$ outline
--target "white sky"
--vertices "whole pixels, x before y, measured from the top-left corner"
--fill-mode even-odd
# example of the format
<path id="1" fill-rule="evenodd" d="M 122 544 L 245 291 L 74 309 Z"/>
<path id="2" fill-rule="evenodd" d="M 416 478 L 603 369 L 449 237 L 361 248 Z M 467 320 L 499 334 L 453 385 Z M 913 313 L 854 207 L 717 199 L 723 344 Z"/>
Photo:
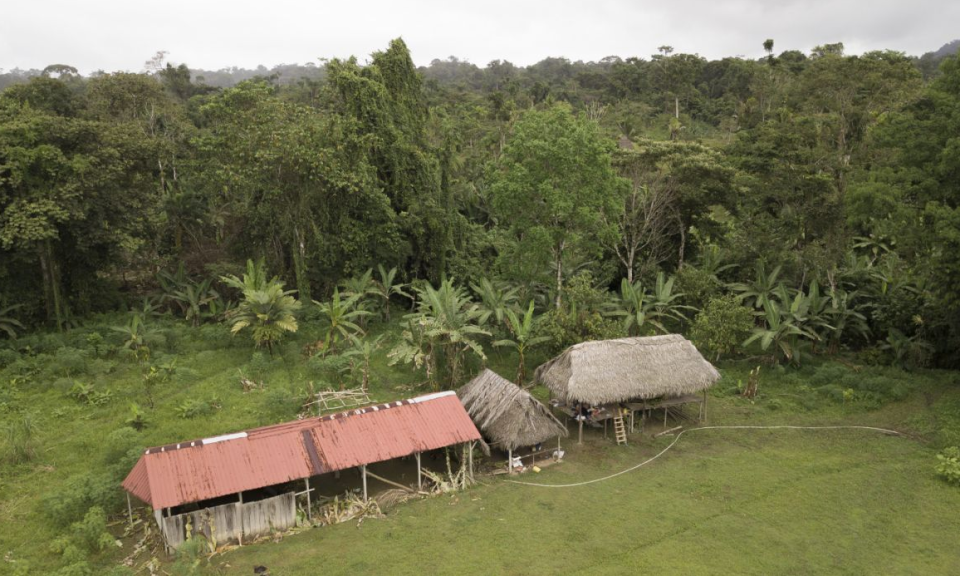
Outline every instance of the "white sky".
<path id="1" fill-rule="evenodd" d="M 849 53 L 888 48 L 920 55 L 960 36 L 960 0 L 645 0 L 463 1 L 449 0 L 334 2 L 319 0 L 167 0 L 159 3 L 140 0 L 7 0 L 0 14 L 0 68 L 42 68 L 51 63 L 71 64 L 85 74 L 98 69 L 139 71 L 156 50 L 167 50 L 169 61 L 204 69 L 315 62 L 320 58 L 358 56 L 363 60 L 398 35 L 405 39 L 418 66 L 453 55 L 482 66 L 497 58 L 523 66 L 550 56 L 563 56 L 573 60 L 598 60 L 608 55 L 649 57 L 662 44 L 710 58 L 729 56 L 760 57 L 765 38 L 774 38 L 776 53 L 792 48 L 807 52 L 816 44 L 843 41 Z"/>

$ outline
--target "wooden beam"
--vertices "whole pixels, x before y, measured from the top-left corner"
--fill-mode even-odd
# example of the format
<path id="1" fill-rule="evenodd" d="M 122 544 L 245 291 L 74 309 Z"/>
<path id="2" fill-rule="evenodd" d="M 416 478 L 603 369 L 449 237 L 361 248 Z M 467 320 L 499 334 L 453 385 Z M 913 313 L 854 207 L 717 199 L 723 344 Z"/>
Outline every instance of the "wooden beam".
<path id="1" fill-rule="evenodd" d="M 412 493 L 417 493 L 419 492 L 408 487 L 380 476 L 367 470 L 366 474 L 375 479 L 403 490 Z"/>
<path id="2" fill-rule="evenodd" d="M 307 512 L 308 520 L 312 521 L 311 493 L 309 478 L 308 476 L 305 480 L 306 491 L 307 501 Z"/>
<path id="3" fill-rule="evenodd" d="M 130 496 L 129 492 L 126 492 L 126 498 L 128 510 L 128 517 L 130 526 L 132 529 L 133 525 L 132 508 L 131 503 Z"/>
<path id="4" fill-rule="evenodd" d="M 513 468 L 512 455 L 512 449 L 508 449 L 508 472 L 511 476 L 514 472 Z"/>

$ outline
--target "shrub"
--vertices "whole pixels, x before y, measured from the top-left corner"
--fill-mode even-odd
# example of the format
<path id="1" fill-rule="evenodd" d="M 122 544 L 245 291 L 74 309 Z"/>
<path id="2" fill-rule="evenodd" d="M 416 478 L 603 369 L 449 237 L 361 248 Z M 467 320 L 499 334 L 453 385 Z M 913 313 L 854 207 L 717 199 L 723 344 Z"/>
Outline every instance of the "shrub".
<path id="1" fill-rule="evenodd" d="M 754 325 L 753 311 L 744 306 L 733 294 L 711 299 L 696 317 L 691 330 L 691 339 L 698 348 L 709 351 L 717 361 L 722 354 L 728 355 L 739 351 L 740 343 L 747 339 Z"/>
<path id="2" fill-rule="evenodd" d="M 91 472 L 72 476 L 66 481 L 61 489 L 47 495 L 42 499 L 41 508 L 44 514 L 54 523 L 60 525 L 66 525 L 83 520 L 84 516 L 90 508 L 97 506 L 108 512 L 114 512 L 120 509 L 122 502 L 121 492 L 117 487 L 118 479 L 112 474 L 108 472 Z"/>
<path id="3" fill-rule="evenodd" d="M 0 368 L 4 368 L 14 362 L 20 358 L 20 354 L 16 351 L 11 349 L 0 349 Z"/>
<path id="4" fill-rule="evenodd" d="M 117 429 L 108 434 L 104 442 L 104 450 L 103 455 L 104 463 L 110 465 L 115 463 L 119 460 L 125 459 L 129 452 L 133 450 L 138 450 L 142 445 L 140 437 L 134 429 L 128 427 Z"/>
<path id="5" fill-rule="evenodd" d="M 211 403 L 195 399 L 187 399 L 180 403 L 175 409 L 178 416 L 183 419 L 189 419 L 212 414 L 214 409 Z"/>
<path id="6" fill-rule="evenodd" d="M 960 486 L 960 447 L 954 446 L 946 448 L 937 455 L 938 463 L 936 469 L 936 473 L 947 482 L 951 484 Z"/>

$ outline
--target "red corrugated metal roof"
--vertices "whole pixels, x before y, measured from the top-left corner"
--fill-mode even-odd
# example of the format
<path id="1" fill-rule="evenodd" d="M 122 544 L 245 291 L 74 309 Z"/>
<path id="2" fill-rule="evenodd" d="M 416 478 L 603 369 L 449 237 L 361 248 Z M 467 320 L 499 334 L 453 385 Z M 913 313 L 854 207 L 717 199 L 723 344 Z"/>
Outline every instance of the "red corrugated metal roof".
<path id="1" fill-rule="evenodd" d="M 146 450 L 122 484 L 126 490 L 154 508 L 159 509 L 254 489 L 333 471 L 382 461 L 479 439 L 480 434 L 454 392 L 444 392 L 411 399 L 368 407 L 322 417 L 284 423 L 239 433 L 161 447 Z"/>

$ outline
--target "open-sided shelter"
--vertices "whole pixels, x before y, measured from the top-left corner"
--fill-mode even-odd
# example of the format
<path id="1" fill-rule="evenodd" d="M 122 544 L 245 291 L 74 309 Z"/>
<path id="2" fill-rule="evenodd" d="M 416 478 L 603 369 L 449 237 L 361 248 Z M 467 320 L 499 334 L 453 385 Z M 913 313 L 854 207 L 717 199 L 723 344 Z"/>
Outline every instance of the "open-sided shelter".
<path id="1" fill-rule="evenodd" d="M 566 427 L 541 403 L 529 393 L 510 381 L 488 369 L 484 369 L 480 374 L 459 389 L 458 395 L 468 413 L 481 432 L 494 443 L 510 453 L 521 447 L 534 445 L 567 435 Z"/>
<path id="2" fill-rule="evenodd" d="M 292 525 L 295 519 L 295 498 L 292 490 L 271 499 L 243 504 L 243 492 L 304 480 L 309 495 L 309 479 L 324 473 L 360 467 L 366 499 L 366 465 L 406 456 L 416 455 L 419 475 L 420 453 L 481 439 L 480 434 L 453 391 L 448 391 L 395 402 L 374 405 L 316 418 L 310 418 L 199 440 L 147 449 L 122 484 L 125 491 L 153 507 L 161 531 L 170 547 L 176 547 L 183 540 L 186 523 L 190 520 L 196 532 L 200 517 L 197 512 L 173 514 L 173 509 L 191 503 L 221 504 L 205 508 L 205 515 L 217 519 L 216 538 L 221 542 Z"/>

